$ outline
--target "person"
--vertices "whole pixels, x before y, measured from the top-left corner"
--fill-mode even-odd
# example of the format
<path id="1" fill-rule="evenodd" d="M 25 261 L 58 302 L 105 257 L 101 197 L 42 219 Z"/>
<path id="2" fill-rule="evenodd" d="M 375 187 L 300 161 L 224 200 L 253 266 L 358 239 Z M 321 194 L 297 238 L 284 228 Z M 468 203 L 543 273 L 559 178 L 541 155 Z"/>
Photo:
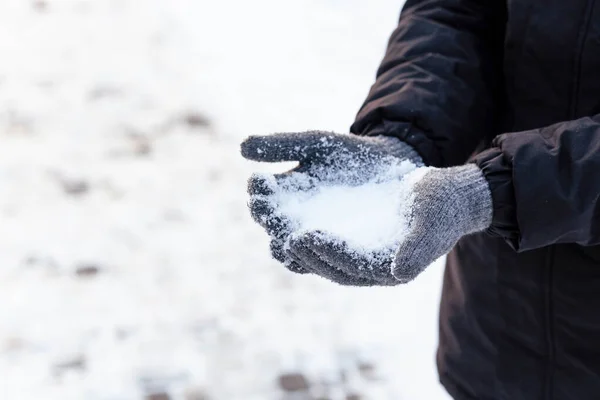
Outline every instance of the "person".
<path id="1" fill-rule="evenodd" d="M 355 258 L 342 243 L 333 243 L 313 232 L 287 242 L 285 221 L 259 199 L 269 188 L 257 177 L 250 181 L 251 211 L 273 237 L 271 251 L 293 271 L 314 273 L 345 285 L 391 285 L 412 280 L 436 258 L 447 253 L 440 311 L 439 343 L 437 361 L 440 380 L 452 397 L 461 400 L 487 399 L 583 400 L 600 398 L 600 2 L 593 0 L 550 1 L 516 0 L 407 0 L 370 92 L 351 128 L 352 136 L 313 132 L 251 137 L 242 144 L 242 153 L 248 158 L 265 161 L 299 160 L 298 171 L 307 172 L 316 165 L 339 174 L 349 169 L 335 154 L 356 154 L 358 159 L 366 159 L 365 154 L 406 159 L 432 167 L 415 186 L 415 209 L 406 241 L 398 247 L 392 260 Z"/>

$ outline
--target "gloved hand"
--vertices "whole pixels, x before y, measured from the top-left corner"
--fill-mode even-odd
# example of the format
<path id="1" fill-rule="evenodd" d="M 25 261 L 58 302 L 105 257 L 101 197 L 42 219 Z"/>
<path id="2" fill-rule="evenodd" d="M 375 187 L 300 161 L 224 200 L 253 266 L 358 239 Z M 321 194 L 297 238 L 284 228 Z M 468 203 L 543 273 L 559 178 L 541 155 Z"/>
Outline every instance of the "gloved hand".
<path id="1" fill-rule="evenodd" d="M 285 133 L 266 136 L 250 136 L 241 145 L 241 153 L 245 158 L 256 161 L 272 162 L 299 161 L 299 166 L 285 173 L 272 176 L 254 175 L 248 181 L 248 191 L 250 195 L 249 207 L 254 220 L 262 226 L 271 237 L 271 252 L 274 258 L 285 264 L 290 270 L 300 273 L 313 272 L 311 265 L 299 265 L 305 262 L 289 252 L 284 251 L 284 245 L 294 229 L 289 220 L 278 212 L 268 198 L 280 186 L 294 185 L 296 190 L 311 190 L 315 185 L 327 182 L 342 182 L 352 185 L 358 185 L 372 179 L 382 167 L 397 164 L 407 159 L 417 166 L 423 165 L 421 158 L 412 147 L 396 138 L 380 136 L 374 137 L 364 137 L 317 131 L 309 131 L 300 133 Z M 345 278 L 353 285 L 368 284 L 363 278 L 347 277 L 339 271 L 320 271 L 331 279 L 335 277 L 339 280 Z M 302 173 L 304 179 L 291 179 Z"/>
<path id="2" fill-rule="evenodd" d="M 405 175 L 403 179 L 412 186 L 412 204 L 409 208 L 413 212 L 409 217 L 407 235 L 395 251 L 384 251 L 361 254 L 348 247 L 348 245 L 318 231 L 308 232 L 290 238 L 290 247 L 288 251 L 298 264 L 306 267 L 320 275 L 341 284 L 352 284 L 348 277 L 363 283 L 368 282 L 378 285 L 393 285 L 411 281 L 436 259 L 448 253 L 462 236 L 489 228 L 492 218 L 492 203 L 490 189 L 480 169 L 473 163 L 464 166 L 440 169 L 434 168 L 422 168 Z"/>

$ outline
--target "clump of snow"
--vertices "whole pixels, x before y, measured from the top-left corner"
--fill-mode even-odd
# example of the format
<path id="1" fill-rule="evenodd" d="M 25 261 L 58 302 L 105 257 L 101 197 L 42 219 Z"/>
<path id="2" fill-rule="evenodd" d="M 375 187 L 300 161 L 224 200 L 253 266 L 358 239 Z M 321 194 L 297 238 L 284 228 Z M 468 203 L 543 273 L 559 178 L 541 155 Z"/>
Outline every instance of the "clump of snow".
<path id="1" fill-rule="evenodd" d="M 407 225 L 407 214 L 410 210 L 410 187 L 401 177 L 417 167 L 408 160 L 388 166 L 372 179 L 360 185 L 352 185 L 345 182 L 327 183 L 317 186 L 311 190 L 297 190 L 295 185 L 286 185 L 272 196 L 278 211 L 292 222 L 297 233 L 318 230 L 346 243 L 357 251 L 364 252 L 384 248 L 395 248 L 406 235 Z M 306 179 L 302 174 L 294 174 L 289 180 L 300 181 Z"/>

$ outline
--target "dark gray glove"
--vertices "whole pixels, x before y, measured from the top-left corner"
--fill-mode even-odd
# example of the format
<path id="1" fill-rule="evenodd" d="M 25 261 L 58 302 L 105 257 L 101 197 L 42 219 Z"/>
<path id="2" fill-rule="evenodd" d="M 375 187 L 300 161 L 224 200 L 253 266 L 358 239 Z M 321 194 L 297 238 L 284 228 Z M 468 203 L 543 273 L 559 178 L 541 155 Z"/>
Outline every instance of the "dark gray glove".
<path id="1" fill-rule="evenodd" d="M 409 217 L 407 235 L 397 249 L 363 254 L 355 251 L 342 242 L 316 231 L 304 233 L 290 238 L 290 246 L 288 252 L 296 259 L 298 264 L 306 266 L 318 274 L 341 284 L 348 284 L 350 276 L 361 283 L 365 281 L 375 285 L 394 285 L 411 281 L 436 259 L 448 253 L 462 236 L 489 228 L 492 218 L 492 201 L 488 184 L 479 168 L 475 164 L 443 169 L 431 168 L 416 169 L 403 178 L 412 185 L 412 213 Z M 337 274 L 343 273 L 343 279 L 338 279 Z"/>
<path id="2" fill-rule="evenodd" d="M 248 191 L 250 195 L 249 207 L 254 220 L 262 226 L 271 237 L 271 252 L 274 258 L 285 264 L 290 270 L 300 273 L 315 272 L 331 279 L 336 278 L 341 284 L 344 279 L 351 285 L 366 285 L 372 282 L 365 279 L 346 275 L 340 271 L 320 270 L 292 253 L 284 251 L 284 245 L 293 231 L 290 221 L 276 210 L 268 198 L 278 186 L 295 185 L 296 190 L 310 190 L 316 185 L 326 182 L 342 182 L 352 185 L 358 185 L 372 179 L 382 166 L 405 160 L 409 160 L 418 166 L 422 166 L 422 160 L 412 147 L 396 138 L 380 136 L 374 137 L 364 137 L 317 131 L 309 131 L 300 133 L 284 133 L 265 136 L 250 136 L 241 145 L 241 153 L 245 158 L 256 161 L 273 162 L 298 161 L 300 166 L 283 174 L 271 175 L 253 175 L 248 182 Z M 294 174 L 303 174 L 304 180 L 292 179 Z"/>

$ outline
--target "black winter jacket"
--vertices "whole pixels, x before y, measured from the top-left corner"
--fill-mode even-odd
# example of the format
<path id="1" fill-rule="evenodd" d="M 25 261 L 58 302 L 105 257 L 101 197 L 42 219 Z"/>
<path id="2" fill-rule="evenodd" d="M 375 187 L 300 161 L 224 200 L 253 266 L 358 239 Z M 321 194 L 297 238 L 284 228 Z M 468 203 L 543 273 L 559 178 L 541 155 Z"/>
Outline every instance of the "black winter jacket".
<path id="1" fill-rule="evenodd" d="M 455 399 L 518 400 L 580 400 L 600 398 L 600 0 L 407 0 L 374 84 L 350 131 L 359 135 L 394 135 L 413 145 L 429 165 L 444 167 L 472 161 L 481 167 L 490 185 L 494 206 L 493 222 L 489 231 L 462 239 L 448 257 L 441 304 L 438 361 L 440 380 Z"/>

